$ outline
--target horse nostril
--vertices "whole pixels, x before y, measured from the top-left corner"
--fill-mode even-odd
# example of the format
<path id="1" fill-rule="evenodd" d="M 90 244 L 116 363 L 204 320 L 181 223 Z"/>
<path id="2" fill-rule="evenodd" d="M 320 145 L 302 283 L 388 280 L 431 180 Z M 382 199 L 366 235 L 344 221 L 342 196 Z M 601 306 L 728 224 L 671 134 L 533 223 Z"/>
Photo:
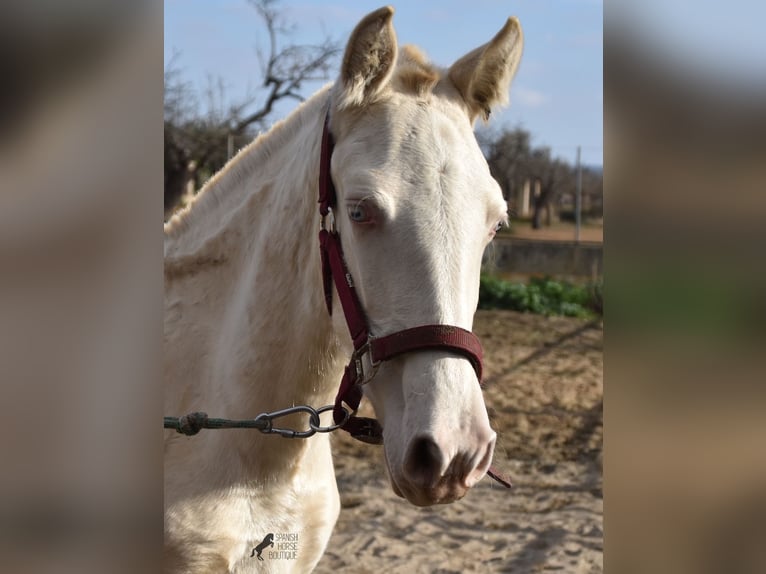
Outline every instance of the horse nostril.
<path id="1" fill-rule="evenodd" d="M 443 463 L 443 459 L 441 451 L 435 442 L 430 437 L 421 437 L 413 440 L 406 456 L 404 467 L 404 473 L 412 484 L 426 488 L 434 486 L 438 481 L 441 474 Z"/>

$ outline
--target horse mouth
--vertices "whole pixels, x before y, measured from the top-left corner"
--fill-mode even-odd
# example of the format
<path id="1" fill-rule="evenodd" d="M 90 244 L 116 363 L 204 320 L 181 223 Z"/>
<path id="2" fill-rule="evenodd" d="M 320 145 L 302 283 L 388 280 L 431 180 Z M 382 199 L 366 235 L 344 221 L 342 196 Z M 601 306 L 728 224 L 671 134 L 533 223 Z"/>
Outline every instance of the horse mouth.
<path id="1" fill-rule="evenodd" d="M 463 498 L 467 492 L 468 488 L 446 477 L 433 487 L 427 488 L 410 487 L 406 485 L 400 486 L 392 476 L 391 482 L 394 493 L 416 506 L 423 507 L 444 504 L 449 504 L 457 501 Z"/>
<path id="2" fill-rule="evenodd" d="M 392 489 L 396 495 L 419 507 L 424 507 L 451 503 L 463 498 L 469 489 L 462 481 L 456 480 L 454 475 L 444 474 L 434 486 L 423 487 L 408 484 L 405 480 L 397 481 L 390 467 L 387 456 L 384 456 Z"/>

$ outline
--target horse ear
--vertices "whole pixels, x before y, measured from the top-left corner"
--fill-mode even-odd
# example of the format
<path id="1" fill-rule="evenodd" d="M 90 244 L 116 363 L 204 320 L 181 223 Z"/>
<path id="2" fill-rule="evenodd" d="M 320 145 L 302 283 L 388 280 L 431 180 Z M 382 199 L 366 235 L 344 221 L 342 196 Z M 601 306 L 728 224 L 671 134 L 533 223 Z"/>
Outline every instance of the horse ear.
<path id="1" fill-rule="evenodd" d="M 392 21 L 394 9 L 388 5 L 367 15 L 361 20 L 352 33 L 344 54 L 340 78 L 340 92 L 337 105 L 340 109 L 369 103 L 382 91 L 390 79 L 394 69 L 397 56 L 397 43 Z"/>
<path id="2" fill-rule="evenodd" d="M 512 17 L 490 42 L 468 53 L 453 64 L 448 73 L 450 79 L 459 91 L 468 106 L 471 122 L 481 113 L 484 120 L 488 120 L 493 106 L 507 103 L 510 83 L 517 70 L 523 48 L 523 34 L 518 18 Z"/>

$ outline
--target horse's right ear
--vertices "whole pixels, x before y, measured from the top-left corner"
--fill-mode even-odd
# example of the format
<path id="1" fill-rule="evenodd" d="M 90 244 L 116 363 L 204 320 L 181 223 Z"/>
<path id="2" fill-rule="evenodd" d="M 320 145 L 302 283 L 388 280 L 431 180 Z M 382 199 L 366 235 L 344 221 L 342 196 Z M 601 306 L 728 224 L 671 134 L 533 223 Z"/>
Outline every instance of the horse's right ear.
<path id="1" fill-rule="evenodd" d="M 340 77 L 340 90 L 337 96 L 337 104 L 339 109 L 369 104 L 384 89 L 391 77 L 395 66 L 397 55 L 397 43 L 392 21 L 394 10 L 391 6 L 386 6 L 367 15 L 361 20 L 352 33 L 344 54 Z"/>

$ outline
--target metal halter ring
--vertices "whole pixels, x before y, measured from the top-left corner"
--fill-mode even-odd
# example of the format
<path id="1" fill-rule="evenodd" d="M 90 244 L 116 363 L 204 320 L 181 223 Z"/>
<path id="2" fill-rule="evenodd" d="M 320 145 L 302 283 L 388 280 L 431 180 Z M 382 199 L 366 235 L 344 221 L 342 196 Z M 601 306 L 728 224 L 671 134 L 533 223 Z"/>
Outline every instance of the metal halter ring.
<path id="1" fill-rule="evenodd" d="M 326 433 L 331 432 L 343 426 L 349 419 L 353 413 L 348 410 L 345 407 L 341 406 L 340 407 L 344 414 L 343 418 L 340 423 L 330 425 L 323 427 L 320 422 L 315 425 L 313 417 L 310 418 L 309 425 L 312 430 L 321 433 Z M 334 410 L 334 405 L 327 405 L 316 409 L 317 419 L 318 420 L 322 413 Z"/>

